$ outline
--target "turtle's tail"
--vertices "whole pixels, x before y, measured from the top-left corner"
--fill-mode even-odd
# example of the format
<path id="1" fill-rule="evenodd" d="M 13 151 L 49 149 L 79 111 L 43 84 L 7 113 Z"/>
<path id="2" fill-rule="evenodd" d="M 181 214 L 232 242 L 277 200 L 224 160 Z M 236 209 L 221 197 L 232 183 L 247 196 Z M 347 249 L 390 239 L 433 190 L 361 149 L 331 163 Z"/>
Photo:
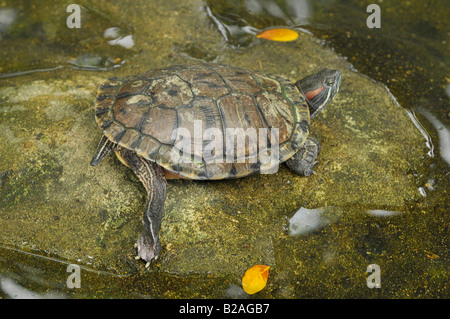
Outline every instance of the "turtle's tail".
<path id="1" fill-rule="evenodd" d="M 115 149 L 116 145 L 116 144 L 112 142 L 105 136 L 103 136 L 99 144 L 96 152 L 90 163 L 91 166 L 96 166 L 109 154 Z"/>

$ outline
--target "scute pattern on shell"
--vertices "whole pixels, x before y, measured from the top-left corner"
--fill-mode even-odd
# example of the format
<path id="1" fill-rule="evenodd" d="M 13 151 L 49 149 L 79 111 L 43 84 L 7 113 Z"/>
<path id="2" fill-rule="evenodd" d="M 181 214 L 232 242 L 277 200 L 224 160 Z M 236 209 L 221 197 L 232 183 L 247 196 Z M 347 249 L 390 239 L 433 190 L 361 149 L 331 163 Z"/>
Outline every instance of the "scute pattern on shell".
<path id="1" fill-rule="evenodd" d="M 205 161 L 194 144 L 205 143 L 202 139 L 193 138 L 190 162 L 174 162 L 171 153 L 174 146 L 177 142 L 173 133 L 177 128 L 184 128 L 194 133 L 194 121 L 201 121 L 201 137 L 207 128 L 218 128 L 222 133 L 223 142 L 227 141 L 225 134 L 227 128 L 236 129 L 261 128 L 279 128 L 279 162 L 284 162 L 293 155 L 304 142 L 309 132 L 309 112 L 304 97 L 290 81 L 278 75 L 265 75 L 230 66 L 210 64 L 207 65 L 177 66 L 151 70 L 142 75 L 122 79 L 112 78 L 100 86 L 97 96 L 96 111 L 96 120 L 105 135 L 112 141 L 123 147 L 133 150 L 139 155 L 156 162 L 166 169 L 182 177 L 192 179 L 214 179 L 239 178 L 259 171 L 261 163 L 257 159 L 258 152 L 270 151 L 270 143 L 261 143 L 263 150 L 250 146 L 258 144 L 250 138 L 244 150 L 232 149 L 235 160 L 231 163 L 225 162 L 226 154 L 214 154 L 223 159 L 222 163 Z"/>

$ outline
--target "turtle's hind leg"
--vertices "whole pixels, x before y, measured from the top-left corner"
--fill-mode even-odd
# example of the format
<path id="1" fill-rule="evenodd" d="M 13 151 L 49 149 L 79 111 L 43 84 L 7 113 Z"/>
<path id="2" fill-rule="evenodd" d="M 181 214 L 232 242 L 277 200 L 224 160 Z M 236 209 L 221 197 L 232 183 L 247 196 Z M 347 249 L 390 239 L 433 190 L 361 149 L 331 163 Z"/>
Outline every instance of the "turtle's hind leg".
<path id="1" fill-rule="evenodd" d="M 109 154 L 116 149 L 117 145 L 109 140 L 106 136 L 103 136 L 99 144 L 96 152 L 90 163 L 91 166 L 96 166 Z"/>
<path id="2" fill-rule="evenodd" d="M 313 170 L 314 166 L 318 163 L 316 160 L 321 148 L 320 142 L 315 138 L 308 136 L 304 144 L 293 157 L 286 161 L 286 164 L 289 168 L 291 170 L 297 174 L 303 176 L 309 176 L 313 174 Z"/>
<path id="3" fill-rule="evenodd" d="M 165 204 L 167 183 L 164 174 L 163 169 L 155 163 L 148 160 L 125 148 L 118 147 L 116 153 L 119 153 L 121 157 L 135 173 L 144 186 L 147 192 L 147 200 L 145 206 L 143 217 L 143 230 L 137 242 L 138 256 L 143 259 L 148 263 L 157 258 L 160 252 L 159 232 Z"/>

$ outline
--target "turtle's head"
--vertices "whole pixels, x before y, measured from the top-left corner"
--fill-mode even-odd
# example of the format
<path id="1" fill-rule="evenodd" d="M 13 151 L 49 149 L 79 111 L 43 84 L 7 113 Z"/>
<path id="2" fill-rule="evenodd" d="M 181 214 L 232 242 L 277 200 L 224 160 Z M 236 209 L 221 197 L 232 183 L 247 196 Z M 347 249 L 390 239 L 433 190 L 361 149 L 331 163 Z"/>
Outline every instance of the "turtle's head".
<path id="1" fill-rule="evenodd" d="M 332 100 L 334 96 L 338 93 L 341 81 L 341 73 L 337 70 L 324 69 L 319 72 L 306 77 L 295 83 L 297 87 L 304 95 L 306 97 L 310 112 L 310 117 L 313 118 Z"/>

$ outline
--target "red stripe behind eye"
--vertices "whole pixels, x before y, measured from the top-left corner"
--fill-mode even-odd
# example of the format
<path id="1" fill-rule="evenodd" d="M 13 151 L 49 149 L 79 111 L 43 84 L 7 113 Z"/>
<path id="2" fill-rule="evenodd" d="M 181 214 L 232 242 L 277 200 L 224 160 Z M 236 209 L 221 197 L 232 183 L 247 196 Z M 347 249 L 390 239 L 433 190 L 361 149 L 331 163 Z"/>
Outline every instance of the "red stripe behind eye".
<path id="1" fill-rule="evenodd" d="M 311 100 L 321 92 L 324 88 L 323 86 L 315 90 L 306 92 L 305 95 L 308 100 Z"/>

